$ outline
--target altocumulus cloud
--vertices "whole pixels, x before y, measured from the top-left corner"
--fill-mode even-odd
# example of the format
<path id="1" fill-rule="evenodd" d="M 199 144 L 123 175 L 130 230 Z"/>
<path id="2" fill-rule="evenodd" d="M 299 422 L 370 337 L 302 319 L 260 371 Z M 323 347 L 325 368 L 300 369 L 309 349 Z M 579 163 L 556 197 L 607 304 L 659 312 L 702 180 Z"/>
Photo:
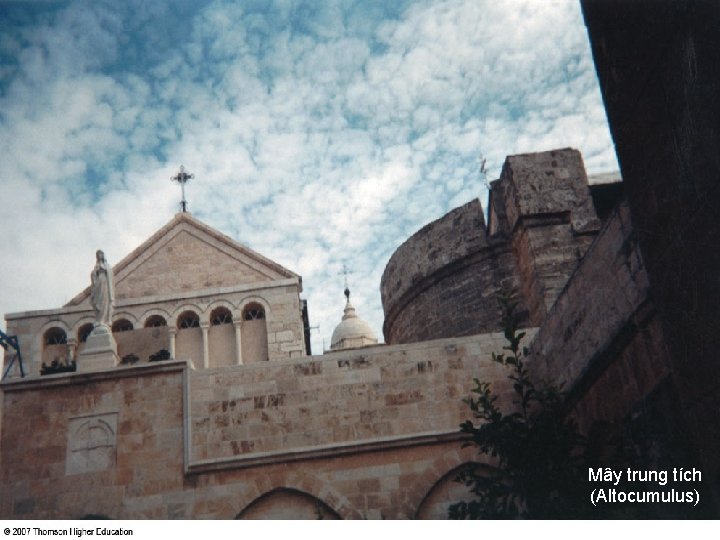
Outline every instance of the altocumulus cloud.
<path id="1" fill-rule="evenodd" d="M 95 249 L 101 246 L 115 263 L 174 215 L 180 194 L 168 179 L 182 162 L 197 177 L 188 187 L 189 206 L 195 216 L 302 275 L 314 330 L 313 350 L 320 353 L 342 313 L 342 263 L 350 268 L 354 304 L 381 337 L 380 276 L 392 252 L 414 231 L 458 205 L 485 194 L 478 158 L 487 158 L 489 180 L 497 176 L 505 155 L 569 146 L 580 148 L 591 171 L 600 172 L 617 168 L 577 0 L 525 1 L 440 0 L 409 2 L 222 2 L 17 2 L 0 5 L 0 132 L 3 252 L 0 268 L 0 313 L 59 306 L 85 286 Z"/>

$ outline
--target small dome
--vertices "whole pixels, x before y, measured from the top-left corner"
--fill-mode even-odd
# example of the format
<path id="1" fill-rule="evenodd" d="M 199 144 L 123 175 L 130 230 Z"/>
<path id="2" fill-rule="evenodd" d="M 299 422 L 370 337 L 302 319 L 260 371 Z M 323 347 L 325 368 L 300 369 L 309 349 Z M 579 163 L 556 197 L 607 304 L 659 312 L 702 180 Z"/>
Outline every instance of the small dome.
<path id="1" fill-rule="evenodd" d="M 377 338 L 368 323 L 357 316 L 355 309 L 350 302 L 348 297 L 348 299 L 341 322 L 335 329 L 332 335 L 331 342 L 331 350 L 339 350 L 360 347 L 377 344 Z"/>

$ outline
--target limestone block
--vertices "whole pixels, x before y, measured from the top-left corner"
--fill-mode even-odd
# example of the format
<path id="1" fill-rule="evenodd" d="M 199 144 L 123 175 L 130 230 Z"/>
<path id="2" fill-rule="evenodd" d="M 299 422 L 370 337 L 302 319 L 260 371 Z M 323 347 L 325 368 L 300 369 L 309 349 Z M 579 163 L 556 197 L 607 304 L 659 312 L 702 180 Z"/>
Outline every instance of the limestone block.
<path id="1" fill-rule="evenodd" d="M 294 340 L 294 335 L 292 331 L 290 330 L 283 330 L 285 331 L 278 332 L 275 334 L 277 342 L 290 342 Z"/>
<path id="2" fill-rule="evenodd" d="M 581 231 L 599 228 L 599 223 L 593 207 L 582 157 L 578 151 L 569 148 L 545 152 L 508 156 L 502 170 L 501 181 L 510 184 L 511 188 L 506 191 L 505 204 L 511 231 L 520 217 L 545 214 L 554 214 L 570 211 L 574 230 Z"/>

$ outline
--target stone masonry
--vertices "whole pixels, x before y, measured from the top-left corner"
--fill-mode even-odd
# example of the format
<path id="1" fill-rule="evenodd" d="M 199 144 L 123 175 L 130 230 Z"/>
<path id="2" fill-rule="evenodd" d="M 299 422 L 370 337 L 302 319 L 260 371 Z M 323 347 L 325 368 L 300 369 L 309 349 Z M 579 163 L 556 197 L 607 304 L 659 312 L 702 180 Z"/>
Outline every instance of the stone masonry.
<path id="1" fill-rule="evenodd" d="M 595 422 L 615 423 L 633 413 L 638 402 L 648 397 L 669 375 L 668 359 L 652 301 L 649 295 L 649 284 L 627 205 L 623 203 L 615 209 L 547 316 L 530 347 L 532 373 L 538 380 L 553 381 L 571 391 L 571 399 L 578 411 L 577 417 L 587 432 Z"/>
<path id="2" fill-rule="evenodd" d="M 118 518 L 232 518 L 247 510 L 247 517 L 260 517 L 268 494 L 276 494 L 267 504 L 310 496 L 341 518 L 380 518 L 445 517 L 447 504 L 460 495 L 452 471 L 477 459 L 474 450 L 461 448 L 457 425 L 468 416 L 461 399 L 469 393 L 473 376 L 496 380 L 501 403 L 509 404 L 511 390 L 503 369 L 489 359 L 503 344 L 503 336 L 496 334 L 441 340 L 410 346 L 376 347 L 258 365 L 212 370 L 195 370 L 183 361 L 122 367 L 110 372 L 53 375 L 4 383 L 0 515 L 4 517 L 75 518 L 91 513 Z M 302 514 L 301 498 L 293 516 L 314 519 L 313 514 Z"/>

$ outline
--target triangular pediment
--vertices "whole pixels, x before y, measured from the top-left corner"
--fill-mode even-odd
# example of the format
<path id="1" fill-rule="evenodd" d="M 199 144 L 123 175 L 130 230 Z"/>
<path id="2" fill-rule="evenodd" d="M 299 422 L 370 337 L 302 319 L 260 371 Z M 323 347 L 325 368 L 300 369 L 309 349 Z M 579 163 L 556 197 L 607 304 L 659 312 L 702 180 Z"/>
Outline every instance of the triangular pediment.
<path id="1" fill-rule="evenodd" d="M 291 278 L 300 278 L 296 274 L 204 224 L 187 213 L 180 213 L 145 242 L 113 267 L 116 301 L 128 299 L 248 285 Z M 66 305 L 78 305 L 89 300 L 89 287 Z"/>

